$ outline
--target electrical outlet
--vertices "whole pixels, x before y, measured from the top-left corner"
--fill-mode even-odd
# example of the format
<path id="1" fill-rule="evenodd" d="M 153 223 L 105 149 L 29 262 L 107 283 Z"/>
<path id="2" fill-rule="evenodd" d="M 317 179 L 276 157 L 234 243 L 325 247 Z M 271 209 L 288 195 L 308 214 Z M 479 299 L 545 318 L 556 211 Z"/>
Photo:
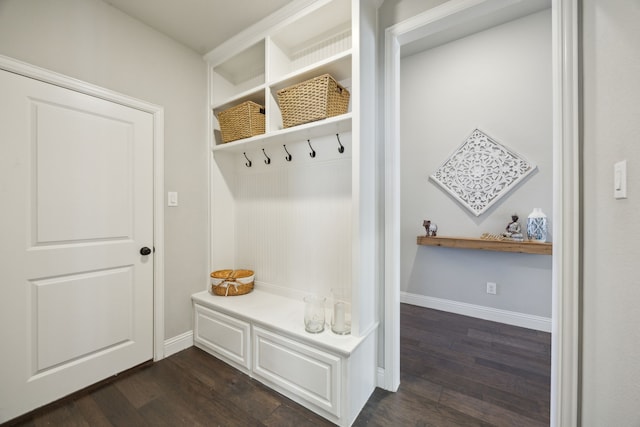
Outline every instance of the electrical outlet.
<path id="1" fill-rule="evenodd" d="M 488 294 L 492 294 L 495 295 L 497 291 L 497 284 L 494 282 L 487 282 L 486 285 L 486 291 Z"/>

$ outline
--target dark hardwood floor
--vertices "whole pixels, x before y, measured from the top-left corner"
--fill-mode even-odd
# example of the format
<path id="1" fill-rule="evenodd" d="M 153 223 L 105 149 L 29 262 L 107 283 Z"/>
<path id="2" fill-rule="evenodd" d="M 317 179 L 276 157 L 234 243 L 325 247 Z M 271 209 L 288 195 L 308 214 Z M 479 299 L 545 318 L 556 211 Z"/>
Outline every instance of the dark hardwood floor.
<path id="1" fill-rule="evenodd" d="M 395 394 L 377 388 L 353 425 L 361 426 L 548 426 L 550 393 L 550 334 L 403 304 L 401 311 L 401 386 Z M 34 412 L 8 425 L 25 426 L 317 426 L 332 425 L 327 421 L 198 349 L 190 348 L 161 361 L 119 376 L 99 386 Z"/>

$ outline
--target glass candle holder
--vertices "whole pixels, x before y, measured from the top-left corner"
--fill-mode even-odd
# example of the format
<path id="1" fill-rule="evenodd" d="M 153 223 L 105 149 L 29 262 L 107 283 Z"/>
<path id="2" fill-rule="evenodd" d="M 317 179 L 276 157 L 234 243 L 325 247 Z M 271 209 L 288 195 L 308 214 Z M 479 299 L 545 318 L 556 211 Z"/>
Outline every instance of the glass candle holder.
<path id="1" fill-rule="evenodd" d="M 318 296 L 308 296 L 304 298 L 305 305 L 304 318 L 305 330 L 310 333 L 320 333 L 324 331 L 325 323 L 325 304 L 326 298 Z"/>

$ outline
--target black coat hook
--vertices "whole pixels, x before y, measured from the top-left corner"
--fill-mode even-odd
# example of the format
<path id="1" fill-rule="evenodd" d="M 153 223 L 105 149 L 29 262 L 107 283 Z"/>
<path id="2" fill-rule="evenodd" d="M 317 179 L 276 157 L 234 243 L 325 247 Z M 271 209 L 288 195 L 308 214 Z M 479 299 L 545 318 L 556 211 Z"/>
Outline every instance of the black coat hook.
<path id="1" fill-rule="evenodd" d="M 310 149 L 312 151 L 309 154 L 311 158 L 315 158 L 316 157 L 316 153 L 312 146 L 311 145 L 309 138 L 307 141 Z"/>
<path id="2" fill-rule="evenodd" d="M 285 158 L 286 161 L 290 162 L 292 160 L 292 156 L 288 151 L 286 147 L 287 146 L 283 144 L 284 149 L 287 154 L 287 156 Z"/>
<path id="3" fill-rule="evenodd" d="M 245 163 L 246 168 L 247 167 L 251 167 L 252 165 L 252 164 L 251 160 L 247 157 L 246 152 L 243 153 L 247 161 L 247 163 Z"/>
<path id="4" fill-rule="evenodd" d="M 264 163 L 268 165 L 269 164 L 271 163 L 271 159 L 267 156 L 265 151 L 264 148 L 262 150 L 264 155 L 266 159 L 265 158 Z"/>
<path id="5" fill-rule="evenodd" d="M 338 142 L 339 145 L 338 152 L 342 154 L 342 152 L 343 154 L 345 149 L 341 142 L 339 138 L 339 134 L 336 134 L 336 135 Z"/>

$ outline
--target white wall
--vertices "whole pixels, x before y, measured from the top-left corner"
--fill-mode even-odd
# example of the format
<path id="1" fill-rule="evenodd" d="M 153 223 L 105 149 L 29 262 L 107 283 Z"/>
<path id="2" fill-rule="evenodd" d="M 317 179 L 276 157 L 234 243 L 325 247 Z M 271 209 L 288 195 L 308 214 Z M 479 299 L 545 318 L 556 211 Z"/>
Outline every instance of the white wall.
<path id="1" fill-rule="evenodd" d="M 478 251 L 416 246 L 416 235 L 424 235 L 423 218 L 437 222 L 439 235 L 448 236 L 479 237 L 485 232 L 502 233 L 516 212 L 524 229 L 527 215 L 537 206 L 550 216 L 552 209 L 552 109 L 551 58 L 551 10 L 543 11 L 401 59 L 401 290 L 410 293 L 549 318 L 551 314 L 551 256 Z M 471 133 L 476 127 L 538 166 L 536 171 L 480 216 L 476 217 L 428 178 Z M 486 294 L 486 281 L 498 283 L 497 295 Z"/>
<path id="2" fill-rule="evenodd" d="M 206 97 L 206 66 L 199 55 L 113 8 L 100 0 L 0 0 L 0 54 L 8 56 L 162 106 L 165 110 L 165 187 L 167 191 L 179 191 L 180 207 L 166 208 L 165 246 L 166 266 L 165 289 L 165 337 L 173 337 L 191 329 L 192 320 L 190 294 L 205 288 L 208 274 L 207 196 Z"/>
<path id="3" fill-rule="evenodd" d="M 311 293 L 331 298 L 333 289 L 351 293 L 350 280 L 352 271 L 351 216 L 351 131 L 339 135 L 346 152 L 339 154 L 335 135 L 311 139 L 317 157 L 311 158 L 306 140 L 288 143 L 286 147 L 293 157 L 291 162 L 286 162 L 284 149 L 278 146 L 266 148 L 272 162 L 265 166 L 262 150 L 247 150 L 247 155 L 254 162 L 251 168 L 242 167 L 246 161 L 241 153 L 232 159 L 237 169 L 235 200 L 234 204 L 212 206 L 214 215 L 234 205 L 235 229 L 235 266 L 239 268 L 248 266 L 256 272 L 257 285 L 270 286 L 273 291 L 296 297 Z M 221 241 L 218 246 L 228 246 L 227 242 Z"/>
<path id="4" fill-rule="evenodd" d="M 582 422 L 584 426 L 636 426 L 640 425 L 640 316 L 640 283 L 638 270 L 640 229 L 636 226 L 640 206 L 640 78 L 640 2 L 625 0 L 585 0 L 583 4 L 584 22 L 584 124 L 583 183 L 584 187 L 583 350 Z M 613 199 L 613 163 L 625 159 L 628 163 L 628 200 Z"/>

